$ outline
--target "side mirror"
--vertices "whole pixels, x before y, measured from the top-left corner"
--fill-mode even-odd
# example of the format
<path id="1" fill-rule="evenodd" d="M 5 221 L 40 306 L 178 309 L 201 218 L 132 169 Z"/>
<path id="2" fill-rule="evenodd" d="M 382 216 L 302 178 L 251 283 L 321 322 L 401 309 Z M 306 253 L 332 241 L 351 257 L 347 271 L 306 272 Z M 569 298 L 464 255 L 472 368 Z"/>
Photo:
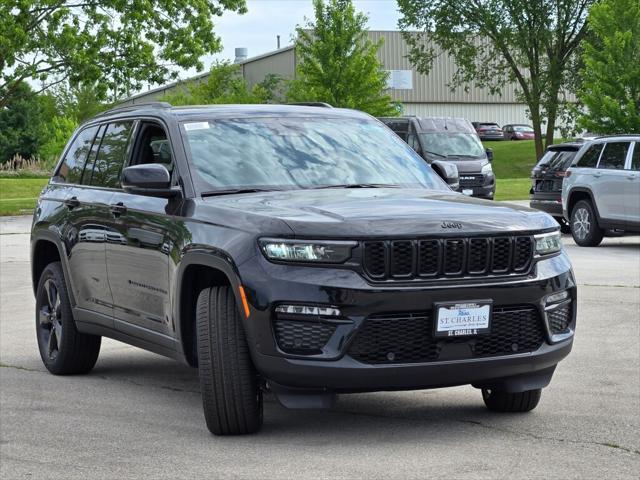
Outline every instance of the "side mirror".
<path id="1" fill-rule="evenodd" d="M 491 162 L 493 161 L 493 150 L 489 148 L 485 150 L 488 161 Z"/>
<path id="2" fill-rule="evenodd" d="M 457 166 L 454 163 L 445 161 L 438 160 L 434 160 L 431 165 L 435 172 L 448 184 L 451 189 L 455 191 L 459 190 L 459 174 Z"/>
<path id="3" fill-rule="evenodd" d="M 153 163 L 126 167 L 123 171 L 122 184 L 123 189 L 128 193 L 158 197 L 165 198 L 170 198 L 179 195 L 181 191 L 180 187 L 175 186 L 171 187 L 171 177 L 166 167 L 161 164 Z"/>

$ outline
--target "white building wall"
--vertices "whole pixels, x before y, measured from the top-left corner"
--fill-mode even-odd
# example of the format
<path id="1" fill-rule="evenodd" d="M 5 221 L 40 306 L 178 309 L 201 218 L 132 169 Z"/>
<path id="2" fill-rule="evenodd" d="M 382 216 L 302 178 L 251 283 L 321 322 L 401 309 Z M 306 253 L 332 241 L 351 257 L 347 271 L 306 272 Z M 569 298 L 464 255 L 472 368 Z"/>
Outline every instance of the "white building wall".
<path id="1" fill-rule="evenodd" d="M 470 121 L 489 122 L 495 122 L 502 126 L 506 124 L 531 124 L 526 113 L 526 106 L 522 104 L 512 103 L 506 103 L 502 104 L 494 103 L 403 103 L 404 115 L 447 117 L 454 117 L 465 118 Z"/>

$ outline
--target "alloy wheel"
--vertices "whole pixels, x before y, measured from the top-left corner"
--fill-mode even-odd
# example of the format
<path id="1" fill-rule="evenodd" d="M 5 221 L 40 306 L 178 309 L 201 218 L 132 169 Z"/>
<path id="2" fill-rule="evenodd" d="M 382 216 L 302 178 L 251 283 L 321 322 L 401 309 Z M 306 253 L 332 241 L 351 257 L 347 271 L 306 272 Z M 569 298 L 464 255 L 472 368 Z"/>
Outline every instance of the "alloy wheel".
<path id="1" fill-rule="evenodd" d="M 585 239 L 589 233 L 591 228 L 590 216 L 588 210 L 584 208 L 579 208 L 574 215 L 573 226 L 573 230 L 576 237 L 581 240 Z"/>
<path id="2" fill-rule="evenodd" d="M 54 280 L 50 278 L 44 282 L 45 303 L 41 306 L 38 314 L 41 339 L 43 340 L 42 344 L 46 346 L 46 354 L 49 360 L 55 360 L 59 352 L 62 341 L 63 332 L 61 314 L 61 302 L 59 290 Z"/>

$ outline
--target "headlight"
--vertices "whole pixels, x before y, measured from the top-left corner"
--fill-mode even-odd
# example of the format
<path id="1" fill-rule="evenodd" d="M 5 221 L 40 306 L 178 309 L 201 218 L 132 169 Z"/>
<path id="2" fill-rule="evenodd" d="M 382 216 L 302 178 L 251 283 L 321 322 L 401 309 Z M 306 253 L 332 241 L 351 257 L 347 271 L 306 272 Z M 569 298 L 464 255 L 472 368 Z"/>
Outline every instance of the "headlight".
<path id="1" fill-rule="evenodd" d="M 535 253 L 539 255 L 546 255 L 550 254 L 555 253 L 561 250 L 562 246 L 561 240 L 561 236 L 559 230 L 554 232 L 536 235 L 534 236 L 535 242 Z"/>
<path id="2" fill-rule="evenodd" d="M 491 163 L 486 163 L 481 169 L 481 173 L 484 174 L 492 173 L 492 167 Z"/>
<path id="3" fill-rule="evenodd" d="M 358 244 L 356 242 L 348 241 L 315 241 L 284 239 L 260 239 L 259 244 L 264 255 L 270 260 L 300 262 L 327 263 L 342 263 L 350 258 L 352 249 Z"/>

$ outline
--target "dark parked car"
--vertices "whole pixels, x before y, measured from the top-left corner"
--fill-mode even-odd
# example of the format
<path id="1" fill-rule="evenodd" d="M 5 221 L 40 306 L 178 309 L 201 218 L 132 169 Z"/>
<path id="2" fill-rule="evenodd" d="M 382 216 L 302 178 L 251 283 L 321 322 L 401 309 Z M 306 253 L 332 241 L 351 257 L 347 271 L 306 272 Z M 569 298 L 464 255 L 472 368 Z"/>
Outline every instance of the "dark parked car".
<path id="1" fill-rule="evenodd" d="M 560 225 L 563 233 L 570 233 L 568 221 L 563 218 L 562 201 L 561 202 L 563 180 L 566 175 L 567 170 L 572 164 L 577 153 L 584 144 L 580 142 L 571 142 L 549 146 L 542 157 L 532 170 L 532 186 L 530 192 L 530 207 L 544 211 L 553 216 Z"/>
<path id="2" fill-rule="evenodd" d="M 291 408 L 330 407 L 337 393 L 434 388 L 470 384 L 481 390 L 485 404 L 492 411 L 521 412 L 535 408 L 559 361 L 571 351 L 576 319 L 576 283 L 554 219 L 542 212 L 476 199 L 453 192 L 415 152 L 376 119 L 356 111 L 310 107 L 259 105 L 173 108 L 162 104 L 125 107 L 95 117 L 78 128 L 38 201 L 31 234 L 31 264 L 36 301 L 35 324 L 40 355 L 48 371 L 59 375 L 89 373 L 97 360 L 103 335 L 182 361 L 198 369 L 206 424 L 215 435 L 256 432 L 262 424 L 263 392 L 273 392 L 280 402 Z"/>
<path id="3" fill-rule="evenodd" d="M 457 168 L 459 183 L 459 191 L 467 195 L 483 198 L 492 199 L 494 195 L 496 183 L 491 164 L 493 153 L 489 148 L 485 150 L 469 121 L 459 118 L 419 117 L 409 116 L 407 117 L 383 117 L 379 119 L 410 145 L 415 151 L 439 172 L 444 170 L 442 163 L 453 163 Z"/>
<path id="4" fill-rule="evenodd" d="M 534 131 L 532 126 L 526 125 L 510 124 L 508 125 L 504 125 L 502 128 L 505 140 L 531 140 L 535 139 Z"/>
<path id="5" fill-rule="evenodd" d="M 497 123 L 487 122 L 471 122 L 476 131 L 481 141 L 492 140 L 503 140 L 505 139 L 503 131 Z"/>

